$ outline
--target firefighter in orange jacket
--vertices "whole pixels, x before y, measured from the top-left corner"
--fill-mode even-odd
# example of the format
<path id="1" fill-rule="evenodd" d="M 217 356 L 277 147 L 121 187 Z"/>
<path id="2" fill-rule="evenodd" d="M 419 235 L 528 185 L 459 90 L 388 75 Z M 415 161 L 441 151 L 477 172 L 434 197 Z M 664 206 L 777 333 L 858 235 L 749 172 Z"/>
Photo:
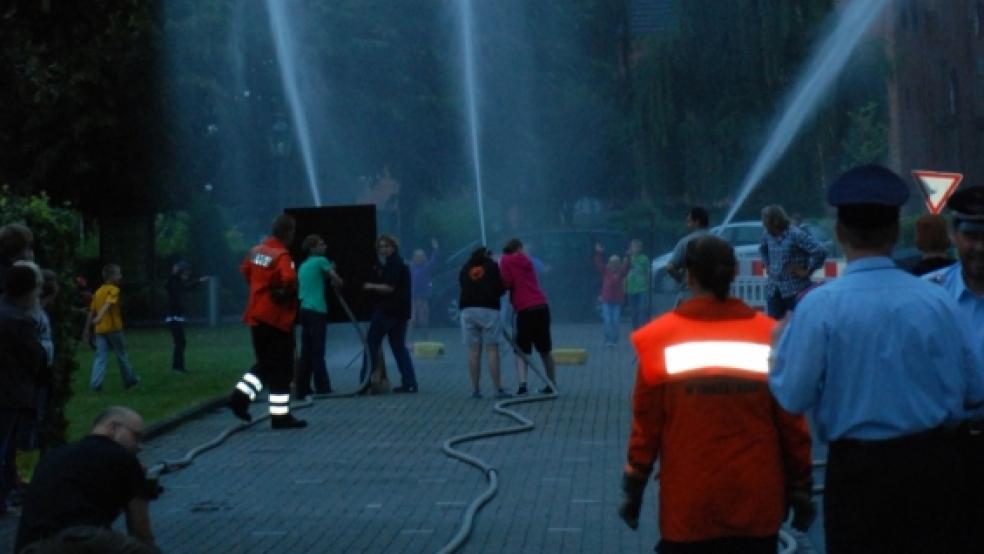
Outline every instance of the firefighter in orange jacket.
<path id="1" fill-rule="evenodd" d="M 297 295 L 298 284 L 296 272 L 287 248 L 294 238 L 295 222 L 291 216 L 283 213 L 275 219 L 270 236 L 250 250 L 240 269 L 249 286 L 249 299 L 243 319 L 250 328 L 257 364 L 240 379 L 230 397 L 230 406 L 236 416 L 250 422 L 249 405 L 265 386 L 269 387 L 268 401 L 272 428 L 277 429 L 305 428 L 307 422 L 294 418 L 290 413 L 290 385 L 293 373 L 295 342 L 293 328 L 298 308 Z"/>
<path id="2" fill-rule="evenodd" d="M 644 489 L 657 458 L 660 462 L 659 519 L 661 541 L 657 550 L 662 554 L 681 552 L 719 552 L 776 553 L 779 529 L 791 505 L 794 513 L 793 526 L 805 531 L 816 514 L 811 500 L 811 440 L 804 418 L 786 413 L 771 396 L 767 384 L 771 331 L 776 323 L 728 294 L 737 266 L 732 246 L 716 236 L 708 235 L 689 242 L 685 257 L 688 285 L 695 296 L 631 335 L 638 354 L 639 366 L 633 397 L 633 419 L 623 482 L 624 501 L 618 513 L 632 529 L 636 529 Z"/>

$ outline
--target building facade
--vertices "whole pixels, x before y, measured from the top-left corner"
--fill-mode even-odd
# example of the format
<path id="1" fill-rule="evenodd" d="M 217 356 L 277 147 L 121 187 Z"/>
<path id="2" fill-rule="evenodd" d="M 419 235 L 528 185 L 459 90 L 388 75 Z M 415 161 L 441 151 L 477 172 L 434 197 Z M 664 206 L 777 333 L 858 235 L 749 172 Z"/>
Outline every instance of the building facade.
<path id="1" fill-rule="evenodd" d="M 888 57 L 890 61 L 889 95 L 891 163 L 904 175 L 915 169 L 962 172 L 965 184 L 984 185 L 984 47 L 984 0 L 901 0 L 893 5 L 885 20 Z"/>

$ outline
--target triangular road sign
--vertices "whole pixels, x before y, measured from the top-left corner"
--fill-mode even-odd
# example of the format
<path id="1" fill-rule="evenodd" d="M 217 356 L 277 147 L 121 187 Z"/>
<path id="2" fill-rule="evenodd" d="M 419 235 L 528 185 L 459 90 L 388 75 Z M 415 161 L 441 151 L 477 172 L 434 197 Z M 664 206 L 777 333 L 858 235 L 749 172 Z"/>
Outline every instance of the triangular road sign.
<path id="1" fill-rule="evenodd" d="M 913 170 L 912 174 L 924 195 L 926 205 L 931 214 L 938 214 L 949 198 L 958 187 L 963 178 L 962 173 L 952 173 L 922 170 Z"/>

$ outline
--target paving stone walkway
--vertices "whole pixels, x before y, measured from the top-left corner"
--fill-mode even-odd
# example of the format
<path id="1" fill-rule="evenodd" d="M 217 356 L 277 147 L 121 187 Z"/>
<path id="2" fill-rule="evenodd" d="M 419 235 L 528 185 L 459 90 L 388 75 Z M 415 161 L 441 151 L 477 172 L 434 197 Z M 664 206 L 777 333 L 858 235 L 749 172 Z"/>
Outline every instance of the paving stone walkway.
<path id="1" fill-rule="evenodd" d="M 439 447 L 445 439 L 466 432 L 513 425 L 513 421 L 493 413 L 488 374 L 483 370 L 484 400 L 471 399 L 464 350 L 457 329 L 437 329 L 430 336 L 446 345 L 443 357 L 414 359 L 420 385 L 420 393 L 320 400 L 295 413 L 311 423 L 306 430 L 273 432 L 265 422 L 231 436 L 224 444 L 199 456 L 188 468 L 163 476 L 164 495 L 152 504 L 152 522 L 164 553 L 436 553 L 455 536 L 467 505 L 487 488 L 485 477 L 476 469 L 445 456 Z M 649 488 L 639 531 L 632 532 L 615 516 L 620 497 L 619 485 L 630 419 L 629 398 L 634 376 L 634 356 L 625 342 L 613 349 L 602 346 L 600 325 L 555 325 L 554 346 L 588 348 L 587 365 L 558 367 L 559 399 L 515 407 L 537 424 L 533 432 L 466 443 L 461 449 L 492 464 L 499 469 L 499 493 L 480 511 L 463 553 L 582 553 L 651 552 L 657 540 L 654 485 Z M 141 457 L 148 464 L 179 457 L 237 423 L 228 411 L 220 410 L 188 422 L 149 443 Z M 329 367 L 336 390 L 355 388 L 358 366 L 345 367 L 357 352 L 350 328 L 331 326 L 329 344 Z M 15 519 L 0 519 L 0 543 L 12 544 Z M 503 359 L 504 380 L 511 392 L 516 387 L 513 357 Z M 399 375 L 390 359 L 390 378 L 398 385 Z M 263 414 L 266 405 L 253 405 L 253 415 Z"/>

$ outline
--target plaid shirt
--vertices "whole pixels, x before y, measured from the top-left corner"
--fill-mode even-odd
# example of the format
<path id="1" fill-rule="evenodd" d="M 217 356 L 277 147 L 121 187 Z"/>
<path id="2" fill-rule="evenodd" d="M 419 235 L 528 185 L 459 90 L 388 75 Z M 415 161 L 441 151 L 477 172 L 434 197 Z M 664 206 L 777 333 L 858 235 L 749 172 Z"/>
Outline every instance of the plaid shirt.
<path id="1" fill-rule="evenodd" d="M 811 284 L 810 275 L 822 266 L 827 256 L 827 250 L 819 241 L 807 232 L 792 225 L 778 238 L 764 232 L 759 251 L 768 274 L 768 280 L 766 286 L 766 295 L 771 296 L 778 290 L 781 297 L 786 298 L 794 296 Z M 798 278 L 786 269 L 793 265 L 808 269 L 808 276 Z"/>

